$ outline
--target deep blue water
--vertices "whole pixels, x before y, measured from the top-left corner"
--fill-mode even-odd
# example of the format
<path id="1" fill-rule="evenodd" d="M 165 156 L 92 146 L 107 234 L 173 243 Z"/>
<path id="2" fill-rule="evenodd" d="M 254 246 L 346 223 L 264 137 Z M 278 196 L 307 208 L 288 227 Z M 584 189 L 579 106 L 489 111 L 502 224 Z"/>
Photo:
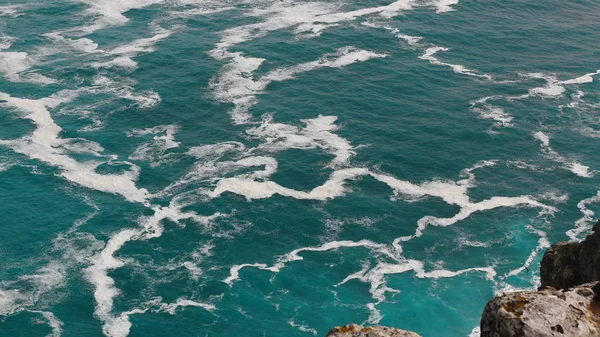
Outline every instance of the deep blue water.
<path id="1" fill-rule="evenodd" d="M 538 264 L 544 249 L 554 242 L 581 239 L 587 234 L 599 208 L 597 147 L 600 143 L 600 49 L 599 1 L 480 1 L 466 0 L 334 1 L 89 0 L 0 1 L 0 336 L 208 336 L 213 337 L 322 336 L 333 326 L 352 322 L 389 325 L 414 331 L 425 337 L 475 337 L 483 305 L 497 292 L 538 287 Z"/>

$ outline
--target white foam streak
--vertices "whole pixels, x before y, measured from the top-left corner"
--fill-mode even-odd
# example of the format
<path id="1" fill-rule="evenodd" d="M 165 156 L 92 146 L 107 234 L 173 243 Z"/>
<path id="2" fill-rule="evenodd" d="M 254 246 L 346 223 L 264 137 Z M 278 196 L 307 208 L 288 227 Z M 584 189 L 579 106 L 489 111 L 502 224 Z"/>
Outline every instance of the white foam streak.
<path id="1" fill-rule="evenodd" d="M 594 73 L 589 73 L 579 77 L 570 80 L 560 81 L 553 75 L 549 75 L 542 73 L 537 73 L 519 74 L 522 76 L 532 79 L 542 79 L 546 81 L 545 85 L 541 87 L 536 87 L 529 89 L 527 94 L 516 96 L 504 96 L 498 95 L 485 97 L 478 100 L 471 101 L 471 110 L 479 114 L 480 118 L 495 120 L 495 127 L 508 127 L 512 126 L 513 117 L 506 113 L 502 108 L 496 107 L 488 103 L 489 100 L 496 99 L 505 99 L 509 101 L 516 100 L 526 99 L 534 97 L 554 99 L 562 96 L 566 90 L 564 86 L 588 83 L 593 81 L 595 75 L 600 74 L 600 70 Z M 449 66 L 453 67 L 454 71 L 460 72 L 465 70 L 462 66 L 454 67 L 455 65 L 443 63 L 433 56 L 440 51 L 447 51 L 447 48 L 439 47 L 427 48 L 426 53 L 419 58 L 429 60 L 431 63 Z M 587 176 L 587 166 L 576 163 L 572 163 L 569 168 L 574 173 L 581 176 Z M 579 104 L 584 93 L 579 90 L 573 97 L 574 101 L 565 106 L 574 108 Z M 561 111 L 564 106 L 559 106 Z M 467 73 L 472 71 L 466 69 Z"/>
<path id="2" fill-rule="evenodd" d="M 375 58 L 382 58 L 388 56 L 385 54 L 380 54 L 365 50 L 361 50 L 351 46 L 346 46 L 348 47 L 339 48 L 335 53 L 327 54 L 317 60 L 286 68 L 277 69 L 270 72 L 263 78 L 261 80 L 267 83 L 287 80 L 292 78 L 297 74 L 321 68 L 341 68 L 356 63 L 363 62 Z"/>
<path id="3" fill-rule="evenodd" d="M 600 138 L 600 131 L 598 130 L 596 130 L 590 127 L 583 127 L 578 130 L 583 136 L 584 136 L 592 138 Z"/>
<path id="4" fill-rule="evenodd" d="M 505 275 L 504 278 L 514 276 L 519 274 L 525 270 L 529 270 L 529 268 L 540 251 L 550 247 L 550 242 L 548 241 L 546 233 L 544 231 L 536 229 L 529 225 L 527 226 L 527 230 L 539 236 L 538 245 L 534 248 L 525 262 L 521 267 L 512 270 Z"/>
<path id="5" fill-rule="evenodd" d="M 565 90 L 564 87 L 557 84 L 559 82 L 548 81 L 547 85 L 543 87 L 539 87 L 531 89 L 529 89 L 529 95 L 522 97 L 524 98 L 533 96 L 548 97 L 550 98 L 559 96 L 563 94 Z"/>
<path id="6" fill-rule="evenodd" d="M 503 207 L 514 207 L 521 206 L 541 208 L 543 213 L 552 213 L 556 211 L 554 207 L 547 206 L 539 202 L 528 196 L 522 196 L 518 197 L 493 197 L 487 200 L 462 206 L 461 210 L 453 218 L 439 218 L 428 216 L 421 218 L 418 222 L 418 227 L 414 236 L 419 238 L 423 233 L 424 229 L 429 225 L 445 227 L 452 225 L 461 220 L 465 219 L 474 213 Z"/>
<path id="7" fill-rule="evenodd" d="M 362 247 L 369 248 L 375 250 L 380 249 L 384 249 L 386 245 L 373 242 L 369 240 L 361 240 L 356 242 L 352 241 L 337 241 L 329 242 L 317 247 L 307 247 L 301 248 L 294 250 L 287 254 L 279 258 L 277 263 L 274 266 L 275 270 L 278 271 L 284 267 L 286 263 L 303 260 L 303 257 L 298 254 L 304 252 L 323 252 L 332 250 L 336 250 L 340 248 L 347 248 Z"/>
<path id="8" fill-rule="evenodd" d="M 422 37 L 417 36 L 413 36 L 401 33 L 399 29 L 392 27 L 388 25 L 384 25 L 371 22 L 363 22 L 362 25 L 368 27 L 374 28 L 383 29 L 392 33 L 399 39 L 403 40 L 411 46 L 418 46 L 420 41 L 422 40 Z"/>
<path id="9" fill-rule="evenodd" d="M 581 235 L 582 234 L 589 231 L 592 227 L 594 220 L 595 212 L 587 208 L 588 205 L 594 203 L 600 203 L 600 190 L 596 195 L 589 198 L 584 199 L 578 202 L 577 206 L 583 215 L 583 216 L 575 222 L 575 227 L 571 229 L 566 232 L 567 236 L 573 241 L 577 242 L 582 240 Z"/>
<path id="10" fill-rule="evenodd" d="M 151 91 L 135 92 L 133 85 L 137 82 L 130 80 L 126 80 L 121 82 L 102 75 L 98 75 L 93 78 L 93 86 L 85 89 L 87 92 L 94 93 L 109 93 L 119 98 L 133 101 L 141 108 L 148 108 L 156 106 L 161 101 L 161 97 L 155 92 Z"/>
<path id="11" fill-rule="evenodd" d="M 462 181 L 440 181 L 436 180 L 418 185 L 382 174 L 372 172 L 363 168 L 354 168 L 335 171 L 327 182 L 309 192 L 291 190 L 269 181 L 262 182 L 238 177 L 223 179 L 217 183 L 217 187 L 213 192 L 213 197 L 226 190 L 244 195 L 249 199 L 270 197 L 274 193 L 299 199 L 310 199 L 323 200 L 343 195 L 345 191 L 343 184 L 347 180 L 355 179 L 362 176 L 369 176 L 388 185 L 397 196 L 401 196 L 408 201 L 428 196 L 439 197 L 447 203 L 459 206 L 460 210 L 454 217 L 443 219 L 427 216 L 420 219 L 414 235 L 396 238 L 390 245 L 377 243 L 369 240 L 351 241 L 334 241 L 325 243 L 319 246 L 298 248 L 276 259 L 273 265 L 261 263 L 234 265 L 230 269 L 230 275 L 222 281 L 230 285 L 239 278 L 239 271 L 244 268 L 251 267 L 274 272 L 278 272 L 291 262 L 303 260 L 302 252 L 322 252 L 344 248 L 360 247 L 368 249 L 378 257 L 378 263 L 373 267 L 364 263 L 361 270 L 349 275 L 336 286 L 340 286 L 353 279 L 370 284 L 370 293 L 377 302 L 366 305 L 370 312 L 368 323 L 377 324 L 383 317 L 376 307 L 386 299 L 386 293 L 399 291 L 386 286 L 386 276 L 413 271 L 416 277 L 434 279 L 455 277 L 466 273 L 477 272 L 484 273 L 486 279 L 493 281 L 497 273 L 492 266 L 468 268 L 454 271 L 439 268 L 427 272 L 422 261 L 406 259 L 402 255 L 402 243 L 422 235 L 427 225 L 448 226 L 466 218 L 475 212 L 483 211 L 501 207 L 516 207 L 520 206 L 541 208 L 542 212 L 555 212 L 554 208 L 540 203 L 529 196 L 509 197 L 493 197 L 487 200 L 472 202 L 466 192 L 475 184 L 474 170 L 495 165 L 497 161 L 482 161 L 461 172 Z M 538 247 L 524 265 L 531 264 L 536 252 L 549 244 L 541 233 Z M 381 259 L 391 260 L 393 262 L 385 262 Z"/>
<path id="12" fill-rule="evenodd" d="M 30 291 L 22 291 L 18 289 L 10 289 L 10 283 L 8 283 L 9 290 L 0 288 L 0 315 L 8 316 L 22 311 L 34 306 L 42 296 L 60 287 L 64 286 L 65 278 L 65 267 L 57 262 L 51 262 L 46 265 L 38 269 L 35 274 L 21 276 L 19 280 L 27 283 L 30 287 Z"/>
<path id="13" fill-rule="evenodd" d="M 453 64 L 440 61 L 435 55 L 436 54 L 441 51 L 444 52 L 450 49 L 445 47 L 434 46 L 426 49 L 423 55 L 419 56 L 420 59 L 427 60 L 432 64 L 450 67 L 455 73 L 467 75 L 486 79 L 491 81 L 492 77 L 488 74 L 481 74 L 473 70 L 467 68 L 461 65 Z"/>
<path id="14" fill-rule="evenodd" d="M 67 38 L 61 35 L 62 31 L 55 31 L 48 33 L 42 34 L 42 36 L 46 37 L 61 45 L 61 46 L 65 46 L 74 50 L 85 53 L 100 53 L 104 51 L 99 49 L 98 48 L 98 44 L 92 40 L 88 38 L 83 38 L 73 39 Z"/>
<path id="15" fill-rule="evenodd" d="M 14 289 L 0 289 L 0 315 L 7 316 L 12 314 L 20 309 L 23 303 L 29 302 L 29 297 L 18 290 Z"/>
<path id="16" fill-rule="evenodd" d="M 211 312 L 217 308 L 209 303 L 203 303 L 191 300 L 181 297 L 174 302 L 170 303 L 163 303 L 161 297 L 157 297 L 142 304 L 141 307 L 136 308 L 123 312 L 117 316 L 113 316 L 105 322 L 103 329 L 104 334 L 108 336 L 119 336 L 124 337 L 128 335 L 132 325 L 129 320 L 129 316 L 137 314 L 143 314 L 149 311 L 149 310 L 154 313 L 167 313 L 171 315 L 175 315 L 178 309 L 188 307 L 199 307 Z"/>
<path id="17" fill-rule="evenodd" d="M 92 67 L 97 68 L 120 68 L 130 70 L 134 70 L 138 64 L 128 56 L 121 56 L 116 58 L 109 61 L 103 62 L 96 62 L 92 63 Z"/>
<path id="18" fill-rule="evenodd" d="M 270 267 L 265 264 L 256 263 L 254 264 L 245 264 L 235 265 L 230 268 L 230 276 L 229 276 L 223 280 L 223 282 L 231 286 L 232 285 L 234 281 L 239 279 L 239 271 L 244 268 L 251 267 L 257 268 L 263 270 L 268 270 L 273 272 L 277 272 L 278 270 L 273 267 Z"/>
<path id="19" fill-rule="evenodd" d="M 252 179 L 236 177 L 223 179 L 218 182 L 216 188 L 211 192 L 207 192 L 210 197 L 215 198 L 226 192 L 230 192 L 245 196 L 248 200 L 268 198 L 276 194 L 297 199 L 312 200 L 326 200 L 344 195 L 345 191 L 343 184 L 344 180 L 353 179 L 368 174 L 368 169 L 348 169 L 335 172 L 326 183 L 308 192 L 298 191 L 284 187 L 272 181 L 256 181 Z"/>
<path id="20" fill-rule="evenodd" d="M 295 33 L 317 36 L 325 29 L 369 15 L 378 14 L 385 18 L 391 18 L 418 5 L 433 6 L 440 12 L 452 10 L 451 6 L 459 2 L 455 0 L 443 0 L 431 1 L 421 4 L 414 0 L 398 0 L 387 5 L 360 9 L 346 12 L 336 12 L 338 6 L 320 2 L 298 3 L 287 1 L 273 1 L 267 8 L 262 7 L 252 9 L 249 16 L 264 18 L 264 21 L 232 28 L 221 32 L 221 40 L 210 53 L 215 59 L 229 61 L 211 82 L 211 87 L 216 98 L 221 101 L 235 104 L 231 113 L 233 121 L 238 124 L 248 123 L 251 117 L 247 112 L 257 102 L 256 95 L 262 91 L 270 82 L 286 80 L 298 73 L 324 67 L 341 67 L 357 62 L 361 62 L 371 58 L 385 56 L 366 51 L 352 50 L 338 50 L 337 60 L 319 60 L 284 69 L 276 70 L 260 80 L 256 81 L 252 79 L 252 73 L 266 60 L 258 58 L 247 57 L 239 52 L 230 52 L 230 48 L 236 45 L 265 35 L 270 32 L 292 27 L 296 27 Z M 410 43 L 416 43 L 418 38 L 399 34 L 398 37 L 405 39 Z M 470 74 L 473 72 L 458 65 L 451 65 L 457 71 Z M 484 77 L 489 75 L 474 75 Z"/>
<path id="21" fill-rule="evenodd" d="M 471 104 L 470 109 L 475 112 L 478 113 L 480 118 L 484 119 L 495 120 L 494 127 L 512 127 L 513 116 L 505 112 L 502 108 L 491 105 L 488 101 L 494 99 L 502 97 L 500 96 L 489 96 L 477 100 L 471 101 L 470 104 Z"/>
<path id="22" fill-rule="evenodd" d="M 39 311 L 33 310 L 29 312 L 37 313 L 41 314 L 46 320 L 48 324 L 52 330 L 52 332 L 48 335 L 45 337 L 61 337 L 62 335 L 63 329 L 62 331 L 63 322 L 58 319 L 55 315 L 54 313 L 46 311 Z"/>
<path id="23" fill-rule="evenodd" d="M 112 26 L 117 26 L 126 24 L 129 20 L 126 16 L 122 15 L 126 12 L 133 9 L 137 9 L 165 2 L 165 0 L 77 0 L 90 6 L 86 11 L 87 14 L 97 17 L 95 21 L 79 28 L 84 34 L 89 34 L 100 29 Z"/>
<path id="24" fill-rule="evenodd" d="M 115 287 L 113 279 L 107 273 L 124 265 L 124 261 L 113 256 L 125 243 L 134 240 L 147 240 L 160 237 L 163 231 L 161 220 L 168 219 L 176 222 L 187 219 L 206 225 L 211 221 L 223 215 L 219 213 L 209 216 L 202 216 L 192 212 L 180 212 L 182 206 L 173 201 L 168 207 L 154 206 L 154 215 L 140 219 L 140 228 L 134 229 L 124 229 L 111 237 L 102 251 L 92 258 L 92 265 L 86 269 L 86 278 L 95 287 L 94 296 L 96 303 L 94 314 L 97 318 L 104 322 L 103 331 L 107 337 L 124 337 L 128 335 L 131 324 L 128 320 L 129 313 L 123 313 L 118 316 L 112 314 L 114 298 L 119 294 L 119 290 Z"/>
<path id="25" fill-rule="evenodd" d="M 128 311 L 122 312 L 120 315 L 111 317 L 109 319 L 105 320 L 102 329 L 105 336 L 112 337 L 124 337 L 128 336 L 132 325 L 129 320 L 129 316 L 136 314 L 142 314 L 148 311 L 148 308 L 141 309 L 137 308 Z"/>
<path id="26" fill-rule="evenodd" d="M 194 280 L 198 280 L 201 275 L 203 274 L 203 270 L 199 266 L 200 263 L 207 258 L 213 255 L 210 250 L 215 246 L 209 242 L 191 254 L 192 260 L 190 261 L 185 261 L 182 263 L 173 267 L 170 267 L 169 270 L 173 270 L 177 268 L 182 267 L 186 268 Z"/>
<path id="27" fill-rule="evenodd" d="M 269 32 L 284 29 L 289 27 L 298 26 L 297 33 L 311 32 L 316 35 L 326 28 L 348 21 L 352 21 L 360 17 L 372 14 L 378 14 L 389 18 L 398 14 L 403 10 L 410 10 L 415 0 L 400 0 L 385 6 L 367 8 L 346 12 L 335 12 L 337 6 L 320 2 L 296 3 L 286 1 L 272 2 L 270 7 L 253 9 L 249 15 L 266 19 L 262 22 L 256 23 L 228 29 L 222 32 L 222 38 L 211 54 L 220 59 L 229 58 L 227 49 L 235 45 L 263 36 Z"/>
<path id="28" fill-rule="evenodd" d="M 467 194 L 468 188 L 472 186 L 473 177 L 471 171 L 475 167 L 465 172 L 468 178 L 457 182 L 449 181 L 436 181 L 426 182 L 419 185 L 397 179 L 387 175 L 375 173 L 365 168 L 353 168 L 336 170 L 325 183 L 307 192 L 290 189 L 271 181 L 260 181 L 240 176 L 221 179 L 214 190 L 206 193 L 211 197 L 215 198 L 226 192 L 229 192 L 245 196 L 248 200 L 268 198 L 275 194 L 302 200 L 325 200 L 343 196 L 347 190 L 344 184 L 348 180 L 353 180 L 365 176 L 370 176 L 387 185 L 393 190 L 395 195 L 400 195 L 408 201 L 428 196 L 440 198 L 450 205 L 457 205 L 462 209 L 453 217 L 444 219 L 428 216 L 424 217 L 418 221 L 418 227 L 414 236 L 419 237 L 428 225 L 441 226 L 448 226 L 468 217 L 473 213 L 502 207 L 512 207 L 519 206 L 538 207 L 548 212 L 554 212 L 553 208 L 540 203 L 528 196 L 510 197 L 496 197 L 475 203 L 471 202 Z M 483 162 L 480 167 L 493 165 L 495 162 Z"/>
<path id="29" fill-rule="evenodd" d="M 310 326 L 295 323 L 293 319 L 288 320 L 288 322 L 290 326 L 298 328 L 299 331 L 314 334 L 312 335 L 317 336 L 317 331 L 313 328 L 308 327 Z"/>
<path id="30" fill-rule="evenodd" d="M 165 162 L 167 155 L 164 154 L 167 150 L 179 147 L 180 143 L 175 141 L 175 135 L 178 130 L 178 126 L 174 125 L 162 125 L 151 128 L 145 129 L 137 129 L 128 133 L 128 137 L 139 137 L 147 135 L 154 135 L 151 141 L 138 146 L 134 152 L 128 158 L 132 160 L 144 160 L 149 161 L 152 167 L 158 166 Z"/>
<path id="31" fill-rule="evenodd" d="M 229 53 L 230 62 L 221 69 L 219 73 L 210 81 L 210 86 L 216 99 L 222 102 L 233 103 L 235 106 L 231 113 L 233 119 L 236 124 L 248 123 L 251 118 L 247 111 L 257 103 L 257 95 L 263 92 L 270 83 L 292 79 L 298 74 L 322 68 L 339 68 L 374 58 L 386 57 L 386 55 L 358 49 L 351 47 L 344 47 L 338 49 L 335 53 L 327 54 L 317 60 L 285 68 L 276 69 L 264 76 L 255 80 L 252 75 L 265 60 L 260 58 L 245 57 L 240 53 Z"/>
<path id="32" fill-rule="evenodd" d="M 588 83 L 592 82 L 595 75 L 600 74 L 600 69 L 594 73 L 589 73 L 579 77 L 568 80 L 560 81 L 557 79 L 555 75 L 549 75 L 542 73 L 536 73 L 520 74 L 523 76 L 533 79 L 542 79 L 546 81 L 546 84 L 542 87 L 536 87 L 528 90 L 528 93 L 520 96 L 508 96 L 507 100 L 524 99 L 532 97 L 536 97 L 553 99 L 562 96 L 566 90 L 564 86 L 567 85 L 574 85 Z M 574 97 L 579 100 L 583 94 L 583 93 L 581 92 Z"/>
<path id="33" fill-rule="evenodd" d="M 369 292 L 377 302 L 368 304 L 368 307 L 371 313 L 367 323 L 376 324 L 381 320 L 382 316 L 375 307 L 387 299 L 385 295 L 387 292 L 397 293 L 400 291 L 387 287 L 385 279 L 387 275 L 394 274 L 398 274 L 413 271 L 418 278 L 429 278 L 434 279 L 455 277 L 466 273 L 477 272 L 484 272 L 486 279 L 491 280 L 495 277 L 496 273 L 493 267 L 483 267 L 469 268 L 457 271 L 452 271 L 441 269 L 425 272 L 423 262 L 416 260 L 409 260 L 402 258 L 398 258 L 395 263 L 388 263 L 380 262 L 374 267 L 370 269 L 367 267 L 356 273 L 350 275 L 335 286 L 340 286 L 351 280 L 355 279 L 361 282 L 370 284 Z"/>
<path id="34" fill-rule="evenodd" d="M 276 262 L 272 267 L 265 264 L 260 263 L 235 265 L 230 268 L 230 275 L 222 281 L 230 286 L 234 281 L 239 279 L 239 271 L 244 268 L 252 267 L 273 272 L 279 272 L 287 263 L 295 261 L 303 260 L 303 257 L 298 254 L 305 251 L 316 252 L 322 252 L 344 248 L 363 247 L 375 249 L 385 249 L 386 245 L 373 242 L 369 240 L 362 240 L 357 242 L 351 241 L 337 241 L 329 242 L 317 247 L 305 247 L 294 250 L 278 258 Z"/>
<path id="35" fill-rule="evenodd" d="M 23 52 L 0 52 L 0 71 L 7 80 L 14 82 L 30 82 L 42 85 L 46 85 L 56 83 L 56 80 L 34 72 L 28 71 L 35 63 L 37 61 L 27 53 Z"/>
<path id="36" fill-rule="evenodd" d="M 229 142 L 225 142 L 213 144 L 192 147 L 188 150 L 188 154 L 196 158 L 200 159 L 209 160 L 214 162 L 220 158 L 225 154 L 231 152 L 242 152 L 245 148 L 245 144 L 238 142 L 231 141 Z"/>
<path id="37" fill-rule="evenodd" d="M 8 36 L 0 36 L 0 50 L 4 50 L 9 49 L 12 45 L 12 44 L 16 39 L 16 38 Z"/>
<path id="38" fill-rule="evenodd" d="M 565 92 L 565 88 L 563 87 L 561 82 L 557 80 L 555 76 L 548 75 L 541 73 L 530 73 L 523 75 L 529 78 L 536 79 L 543 79 L 547 82 L 543 87 L 539 87 L 533 88 L 528 90 L 528 94 L 523 95 L 519 96 L 512 96 L 508 97 L 509 100 L 518 99 L 526 99 L 531 97 L 552 98 L 556 98 L 561 96 Z"/>
<path id="39" fill-rule="evenodd" d="M 535 132 L 532 136 L 541 142 L 541 147 L 544 154 L 551 159 L 564 165 L 564 168 L 572 172 L 578 176 L 586 178 L 590 178 L 594 176 L 598 171 L 594 170 L 589 172 L 589 166 L 587 166 L 575 161 L 570 161 L 566 158 L 562 156 L 555 151 L 550 146 L 550 137 L 546 134 L 540 131 Z"/>
<path id="40" fill-rule="evenodd" d="M 222 7 L 218 8 L 194 8 L 182 11 L 176 11 L 170 12 L 170 15 L 174 17 L 186 17 L 204 15 L 212 14 L 235 9 L 235 7 Z M 179 2 L 184 4 L 191 1 L 181 0 Z"/>
<path id="41" fill-rule="evenodd" d="M 538 139 L 541 143 L 542 147 L 548 148 L 550 146 L 549 144 L 550 140 L 549 136 L 544 133 L 540 131 L 533 133 L 534 138 Z"/>
<path id="42" fill-rule="evenodd" d="M 24 154 L 32 159 L 36 159 L 59 168 L 63 177 L 72 182 L 85 187 L 109 193 L 118 194 L 131 201 L 142 202 L 146 199 L 147 191 L 143 189 L 139 189 L 134 185 L 138 175 L 137 167 L 133 166 L 131 170 L 119 175 L 113 174 L 102 175 L 94 171 L 102 162 L 79 162 L 67 155 L 64 145 L 70 143 L 60 137 L 61 128 L 55 123 L 47 108 L 55 107 L 71 100 L 80 93 L 72 91 L 62 91 L 52 96 L 37 100 L 23 99 L 10 96 L 4 93 L 0 93 L 0 100 L 4 100 L 10 106 L 26 113 L 25 117 L 33 122 L 37 128 L 31 134 L 19 139 L 7 141 L 0 141 L 0 145 L 4 145 L 16 152 Z"/>
<path id="43" fill-rule="evenodd" d="M 443 13 L 447 12 L 454 11 L 453 5 L 459 4 L 459 0 L 433 0 L 433 4 L 437 9 L 436 13 Z"/>
<path id="44" fill-rule="evenodd" d="M 277 123 L 273 123 L 270 118 L 263 121 L 261 125 L 246 131 L 249 135 L 263 140 L 263 143 L 250 151 L 260 150 L 270 152 L 277 152 L 292 148 L 297 149 L 309 149 L 320 148 L 334 155 L 334 158 L 330 165 L 333 167 L 347 164 L 350 158 L 355 154 L 353 146 L 345 139 L 333 133 L 339 128 L 335 125 L 336 116 L 324 116 L 320 115 L 312 119 L 305 119 L 301 120 L 307 127 L 301 128 L 292 125 Z"/>
<path id="45" fill-rule="evenodd" d="M 155 51 L 154 44 L 167 38 L 179 27 L 174 27 L 171 29 L 166 29 L 158 26 L 154 26 L 154 35 L 148 38 L 143 38 L 106 50 L 98 49 L 98 44 L 88 38 L 81 38 L 73 39 L 63 36 L 63 34 L 72 32 L 74 29 L 63 31 L 56 31 L 44 34 L 42 35 L 52 40 L 61 47 L 61 51 L 65 47 L 84 53 L 100 55 L 96 57 L 107 57 L 116 56 L 114 59 L 106 61 L 97 61 L 90 64 L 92 68 L 119 68 L 131 71 L 137 68 L 137 63 L 132 58 L 141 53 L 149 53 Z"/>
<path id="46" fill-rule="evenodd" d="M 480 327 L 478 326 L 474 328 L 473 328 L 471 332 L 467 337 L 480 337 L 481 333 Z"/>
<path id="47" fill-rule="evenodd" d="M 579 77 L 568 80 L 563 81 L 559 82 L 566 85 L 577 84 L 591 83 L 594 79 L 594 76 L 600 74 L 600 70 L 597 70 L 596 72 L 583 75 Z"/>
<path id="48" fill-rule="evenodd" d="M 184 186 L 192 182 L 209 180 L 208 181 L 218 180 L 217 176 L 221 176 L 239 169 L 264 166 L 264 170 L 256 170 L 250 173 L 239 175 L 238 178 L 251 179 L 264 179 L 276 172 L 278 164 L 274 158 L 263 156 L 254 156 L 248 157 L 235 161 L 225 161 L 217 162 L 216 160 L 227 151 L 236 151 L 241 149 L 235 145 L 230 143 L 226 143 L 216 147 L 207 146 L 212 150 L 224 152 L 218 153 L 207 153 L 205 160 L 197 162 L 192 169 L 185 177 L 165 188 L 164 192 L 168 192 L 181 186 Z M 198 147 L 189 151 L 198 155 L 203 151 L 207 151 L 206 147 Z M 209 158 L 212 156 L 218 156 L 215 158 Z"/>
<path id="49" fill-rule="evenodd" d="M 161 28 L 157 28 L 155 33 L 152 37 L 135 40 L 129 44 L 117 47 L 107 52 L 110 55 L 121 55 L 134 56 L 141 53 L 148 53 L 154 51 L 154 45 L 158 42 L 163 40 L 167 38 L 176 31 L 173 29 L 169 30 Z"/>
<path id="50" fill-rule="evenodd" d="M 0 6 L 0 17 L 3 16 L 9 16 L 14 17 L 19 15 L 20 13 L 20 9 L 22 9 L 22 6 L 16 5 L 7 5 L 3 6 Z"/>
<path id="51" fill-rule="evenodd" d="M 204 303 L 198 302 L 191 300 L 183 298 L 177 298 L 176 302 L 165 304 L 167 303 L 161 303 L 160 307 L 157 311 L 165 312 L 175 316 L 177 309 L 181 308 L 190 307 L 199 307 L 204 309 L 208 311 L 212 311 L 216 309 L 215 305 Z"/>
<path id="52" fill-rule="evenodd" d="M 0 172 L 4 172 L 8 170 L 12 167 L 15 166 L 15 163 L 11 162 L 0 161 Z"/>

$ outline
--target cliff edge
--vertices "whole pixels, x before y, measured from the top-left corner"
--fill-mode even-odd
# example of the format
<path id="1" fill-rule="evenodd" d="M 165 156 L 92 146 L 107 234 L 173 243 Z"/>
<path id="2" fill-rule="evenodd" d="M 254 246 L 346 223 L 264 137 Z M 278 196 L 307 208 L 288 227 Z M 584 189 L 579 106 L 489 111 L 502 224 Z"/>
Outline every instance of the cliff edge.
<path id="1" fill-rule="evenodd" d="M 490 301 L 486 306 L 480 323 L 481 337 L 600 337 L 600 281 L 565 290 L 558 290 L 551 288 L 535 292 L 518 292 L 501 294 Z"/>
<path id="2" fill-rule="evenodd" d="M 417 334 L 416 333 L 404 330 L 381 326 L 375 326 L 363 327 L 359 325 L 355 324 L 348 324 L 348 325 L 336 327 L 329 331 L 326 337 L 421 337 Z"/>
<path id="3" fill-rule="evenodd" d="M 600 281 L 600 220 L 593 228 L 593 233 L 580 243 L 573 242 L 567 243 L 559 243 L 554 245 L 546 251 L 542 260 L 540 268 L 541 285 L 540 289 L 547 287 L 552 287 L 556 289 L 566 289 L 589 282 Z"/>

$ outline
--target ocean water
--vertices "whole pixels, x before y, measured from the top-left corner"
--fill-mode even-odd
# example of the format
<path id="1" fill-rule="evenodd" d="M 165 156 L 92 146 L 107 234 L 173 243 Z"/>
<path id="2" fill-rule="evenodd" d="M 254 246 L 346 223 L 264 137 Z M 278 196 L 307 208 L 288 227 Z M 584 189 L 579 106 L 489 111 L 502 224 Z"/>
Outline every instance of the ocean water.
<path id="1" fill-rule="evenodd" d="M 405 0 L 323 1 L 283 0 L 82 0 L 0 1 L 0 336 L 142 336 L 279 337 L 324 336 L 331 327 L 349 322 L 388 325 L 415 331 L 425 337 L 476 337 L 483 306 L 496 292 L 537 288 L 539 262 L 544 249 L 554 242 L 584 238 L 600 209 L 598 146 L 600 142 L 600 1 Z"/>

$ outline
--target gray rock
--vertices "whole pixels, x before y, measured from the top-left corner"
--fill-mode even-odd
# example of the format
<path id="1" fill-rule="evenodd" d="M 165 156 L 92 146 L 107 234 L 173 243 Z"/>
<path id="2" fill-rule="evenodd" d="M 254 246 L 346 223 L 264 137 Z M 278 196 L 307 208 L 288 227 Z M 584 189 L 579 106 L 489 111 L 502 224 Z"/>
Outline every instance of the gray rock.
<path id="1" fill-rule="evenodd" d="M 359 325 L 355 324 L 348 324 L 348 325 L 336 327 L 329 331 L 326 337 L 420 337 L 419 335 L 413 332 L 388 327 L 380 326 L 375 326 L 363 327 Z"/>
<path id="2" fill-rule="evenodd" d="M 597 295 L 600 291 L 600 282 L 594 282 L 566 290 L 558 290 L 551 288 L 536 292 L 519 292 L 502 294 L 491 300 L 486 306 L 481 321 L 481 337 L 600 337 L 600 299 Z"/>
<path id="3" fill-rule="evenodd" d="M 540 268 L 540 272 L 542 288 L 550 286 L 557 289 L 567 289 L 582 284 L 591 282 L 600 281 L 600 221 L 593 227 L 593 233 L 580 243 L 559 243 L 554 245 L 546 251 L 542 260 Z"/>

